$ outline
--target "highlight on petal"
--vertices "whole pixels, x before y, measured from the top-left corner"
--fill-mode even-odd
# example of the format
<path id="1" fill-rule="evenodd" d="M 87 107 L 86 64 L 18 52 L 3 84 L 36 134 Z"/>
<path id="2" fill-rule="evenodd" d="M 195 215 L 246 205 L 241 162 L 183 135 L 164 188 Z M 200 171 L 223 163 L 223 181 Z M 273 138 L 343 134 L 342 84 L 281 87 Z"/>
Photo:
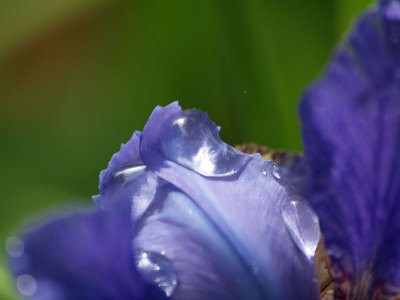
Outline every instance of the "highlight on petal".
<path id="1" fill-rule="evenodd" d="M 142 165 L 139 146 L 141 137 L 141 132 L 135 131 L 131 139 L 125 144 L 121 144 L 121 148 L 119 152 L 113 155 L 106 170 L 100 171 L 99 182 L 99 189 L 101 193 L 105 187 L 106 183 L 115 172 L 123 168 L 128 168 L 133 166 Z"/>
<path id="2" fill-rule="evenodd" d="M 151 157 L 151 165 L 161 167 L 166 159 L 183 166 L 205 176 L 215 177 L 231 175 L 237 172 L 247 161 L 249 157 L 222 142 L 219 135 L 219 130 L 213 122 L 209 119 L 207 114 L 195 109 L 186 111 L 182 111 L 177 101 L 164 108 L 158 106 L 152 113 L 146 126 L 146 142 L 141 144 L 141 153 L 145 152 Z"/>
<path id="3" fill-rule="evenodd" d="M 182 111 L 176 102 L 164 108 L 158 106 L 151 116 L 139 141 L 141 160 L 147 169 L 161 184 L 153 186 L 155 193 L 141 194 L 136 187 L 133 195 L 131 190 L 126 190 L 126 199 L 130 199 L 134 212 L 136 206 L 141 207 L 144 197 L 147 204 L 143 212 L 132 217 L 135 225 L 134 245 L 139 272 L 153 282 L 161 282 L 173 299 L 318 299 L 319 295 L 313 257 L 319 238 L 318 222 L 305 200 L 297 196 L 275 163 L 263 160 L 260 155 L 246 155 L 220 141 L 218 129 L 205 114 L 197 110 Z M 126 181 L 127 186 L 135 186 L 136 178 Z"/>
<path id="4" fill-rule="evenodd" d="M 323 76 L 304 95 L 300 107 L 306 158 L 311 169 L 309 198 L 319 218 L 326 249 L 330 257 L 331 269 L 336 285 L 335 296 L 340 299 L 387 299 L 400 293 L 400 110 L 400 0 L 385 0 L 380 2 L 361 17 L 348 39 L 337 51 Z"/>
<path id="5" fill-rule="evenodd" d="M 189 111 L 179 111 L 172 115 L 164 122 L 165 126 L 161 127 L 158 138 L 160 150 L 163 155 L 167 159 L 175 162 L 205 176 L 223 176 L 230 175 L 236 172 L 241 168 L 248 158 L 248 156 L 244 155 L 228 145 L 222 142 L 219 135 L 219 131 L 213 122 L 209 119 L 207 114 L 198 110 L 191 110 Z"/>
<path id="6" fill-rule="evenodd" d="M 80 212 L 58 217 L 49 222 L 18 237 L 10 237 L 6 243 L 11 268 L 16 277 L 16 288 L 21 295 L 29 298 L 43 300 L 109 299 L 164 299 L 165 295 L 157 288 L 144 282 L 136 270 L 132 247 L 132 224 L 129 211 L 124 208 L 114 208 L 109 210 L 98 210 L 91 212 Z"/>
<path id="7" fill-rule="evenodd" d="M 147 209 L 158 188 L 165 183 L 159 178 L 144 165 L 141 159 L 139 148 L 142 134 L 136 130 L 131 139 L 126 144 L 122 144 L 119 152 L 114 154 L 106 170 L 101 171 L 99 187 L 100 195 L 93 196 L 93 200 L 102 207 L 112 206 L 116 203 L 120 202 L 129 203 L 135 198 L 136 205 L 132 207 L 132 217 L 137 218 Z"/>

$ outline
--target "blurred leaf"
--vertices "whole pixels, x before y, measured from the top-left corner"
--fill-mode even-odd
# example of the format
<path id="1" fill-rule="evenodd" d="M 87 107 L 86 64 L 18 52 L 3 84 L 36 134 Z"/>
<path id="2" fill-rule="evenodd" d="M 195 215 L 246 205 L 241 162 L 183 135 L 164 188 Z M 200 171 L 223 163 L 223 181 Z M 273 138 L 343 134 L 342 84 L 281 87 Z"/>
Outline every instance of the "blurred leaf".
<path id="1" fill-rule="evenodd" d="M 77 0 L 61 1 L 41 0 L 39 1 L 2 1 L 0 4 L 0 34 L 1 38 L 0 49 L 0 62 L 11 52 L 24 45 L 27 41 L 39 36 L 50 28 L 57 26 L 61 23 L 69 22 L 71 19 L 83 16 L 88 12 L 94 9 L 104 7 L 104 5 L 111 2 L 110 0 Z"/>
<path id="2" fill-rule="evenodd" d="M 16 298 L 14 295 L 14 290 L 12 282 L 7 270 L 6 269 L 6 264 L 2 261 L 4 260 L 0 260 L 0 299 L 5 300 L 15 299 Z"/>
<path id="3" fill-rule="evenodd" d="M 343 34 L 347 32 L 354 21 L 359 14 L 369 5 L 377 1 L 373 0 L 339 0 L 335 1 L 336 5 L 336 33 L 338 38 L 342 38 Z"/>

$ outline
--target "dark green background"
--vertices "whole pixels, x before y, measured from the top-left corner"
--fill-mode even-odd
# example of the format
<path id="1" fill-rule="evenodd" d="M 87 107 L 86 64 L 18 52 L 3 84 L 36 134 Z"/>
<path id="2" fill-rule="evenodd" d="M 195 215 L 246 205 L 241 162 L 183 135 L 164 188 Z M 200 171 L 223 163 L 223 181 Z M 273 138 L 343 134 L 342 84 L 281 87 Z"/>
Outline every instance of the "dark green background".
<path id="1" fill-rule="evenodd" d="M 89 200 L 90 196 L 97 193 L 99 171 L 106 166 L 112 154 L 118 151 L 120 143 L 128 140 L 135 129 L 142 129 L 153 108 L 158 104 L 164 105 L 178 99 L 184 108 L 196 107 L 208 112 L 211 118 L 220 126 L 223 139 L 232 144 L 252 142 L 293 150 L 301 151 L 301 140 L 297 112 L 297 103 L 302 91 L 322 70 L 332 52 L 334 46 L 342 37 L 355 15 L 370 2 L 365 0 L 253 1 L 218 0 L 190 1 L 153 1 L 69 0 L 7 1 L 0 2 L 0 181 L 1 185 L 0 218 L 0 245 L 26 218 L 66 203 Z M 13 299 L 13 283 L 4 266 L 4 250 L 1 250 L 0 279 L 0 299 Z"/>

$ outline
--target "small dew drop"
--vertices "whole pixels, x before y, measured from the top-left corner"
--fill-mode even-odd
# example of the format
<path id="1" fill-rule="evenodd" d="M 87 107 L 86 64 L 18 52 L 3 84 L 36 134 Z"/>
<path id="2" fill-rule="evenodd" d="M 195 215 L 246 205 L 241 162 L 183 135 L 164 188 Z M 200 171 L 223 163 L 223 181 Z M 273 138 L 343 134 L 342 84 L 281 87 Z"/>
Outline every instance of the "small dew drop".
<path id="1" fill-rule="evenodd" d="M 140 165 L 136 165 L 123 168 L 113 173 L 113 175 L 116 180 L 120 180 L 124 182 L 126 182 L 134 179 L 141 175 L 143 175 L 146 170 L 146 166 L 142 164 L 138 164 Z"/>
<path id="2" fill-rule="evenodd" d="M 246 94 L 247 92 L 247 90 L 243 90 L 243 93 Z"/>
<path id="3" fill-rule="evenodd" d="M 32 296 L 35 292 L 37 288 L 37 284 L 35 278 L 30 275 L 26 274 L 23 274 L 18 276 L 16 282 L 17 288 L 20 293 L 25 296 Z"/>
<path id="4" fill-rule="evenodd" d="M 282 179 L 282 174 L 280 169 L 275 163 L 273 166 L 272 172 L 272 176 L 277 180 L 278 180 L 278 181 Z"/>
<path id="5" fill-rule="evenodd" d="M 165 252 L 158 253 L 149 251 L 137 250 L 134 256 L 135 262 L 136 267 L 138 271 L 147 282 L 156 284 L 159 288 L 163 290 L 168 297 L 172 295 L 176 288 L 178 283 L 177 276 L 175 271 L 171 262 L 168 258 L 164 256 Z"/>
<path id="6" fill-rule="evenodd" d="M 19 238 L 15 236 L 11 236 L 6 239 L 6 243 L 5 244 L 7 253 L 12 257 L 15 258 L 21 257 L 23 255 L 24 249 L 24 245 L 23 241 Z"/>
<path id="7" fill-rule="evenodd" d="M 281 214 L 285 225 L 293 241 L 304 254 L 310 259 L 314 258 L 315 251 L 319 241 L 319 225 L 315 214 L 304 199 L 299 196 L 295 195 L 292 199 L 284 203 L 281 208 Z"/>

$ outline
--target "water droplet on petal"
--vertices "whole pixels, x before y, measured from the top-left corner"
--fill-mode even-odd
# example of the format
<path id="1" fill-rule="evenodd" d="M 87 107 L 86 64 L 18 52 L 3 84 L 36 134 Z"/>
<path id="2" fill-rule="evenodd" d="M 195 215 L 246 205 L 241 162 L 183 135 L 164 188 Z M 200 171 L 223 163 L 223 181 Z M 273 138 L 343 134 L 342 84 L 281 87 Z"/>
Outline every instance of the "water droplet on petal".
<path id="1" fill-rule="evenodd" d="M 31 296 L 35 293 L 37 286 L 36 280 L 31 275 L 25 274 L 23 274 L 18 276 L 16 282 L 17 288 L 20 293 L 25 296 Z"/>
<path id="2" fill-rule="evenodd" d="M 10 257 L 16 258 L 21 257 L 24 251 L 24 245 L 23 241 L 19 238 L 15 236 L 10 236 L 12 237 L 8 237 L 6 241 L 6 250 Z"/>
<path id="3" fill-rule="evenodd" d="M 292 199 L 284 203 L 281 208 L 281 212 L 283 220 L 294 242 L 305 255 L 310 259 L 314 256 L 319 240 L 319 226 L 317 217 L 306 201 L 299 196 L 295 196 Z"/>
<path id="4" fill-rule="evenodd" d="M 167 121 L 160 136 L 160 150 L 167 159 L 172 161 L 197 172 L 205 176 L 225 176 L 233 174 L 240 170 L 249 157 L 221 141 L 218 129 L 212 121 L 208 118 L 207 114 L 197 110 L 189 110 L 180 112 Z"/>
<path id="5" fill-rule="evenodd" d="M 274 163 L 272 170 L 272 175 L 275 179 L 279 181 L 282 180 L 283 176 L 281 171 L 279 167 L 275 164 Z"/>
<path id="6" fill-rule="evenodd" d="M 114 177 L 116 181 L 120 181 L 121 185 L 127 182 L 129 182 L 140 176 L 144 174 L 146 170 L 146 166 L 142 164 L 138 164 L 140 165 L 136 165 L 123 168 L 118 170 L 113 173 L 113 177 Z"/>
<path id="7" fill-rule="evenodd" d="M 159 288 L 163 290 L 167 296 L 171 296 L 175 290 L 177 286 L 178 282 L 176 273 L 171 262 L 168 258 L 161 254 L 155 252 L 139 250 L 136 251 L 134 256 L 136 268 L 143 278 L 147 282 L 156 284 Z"/>

